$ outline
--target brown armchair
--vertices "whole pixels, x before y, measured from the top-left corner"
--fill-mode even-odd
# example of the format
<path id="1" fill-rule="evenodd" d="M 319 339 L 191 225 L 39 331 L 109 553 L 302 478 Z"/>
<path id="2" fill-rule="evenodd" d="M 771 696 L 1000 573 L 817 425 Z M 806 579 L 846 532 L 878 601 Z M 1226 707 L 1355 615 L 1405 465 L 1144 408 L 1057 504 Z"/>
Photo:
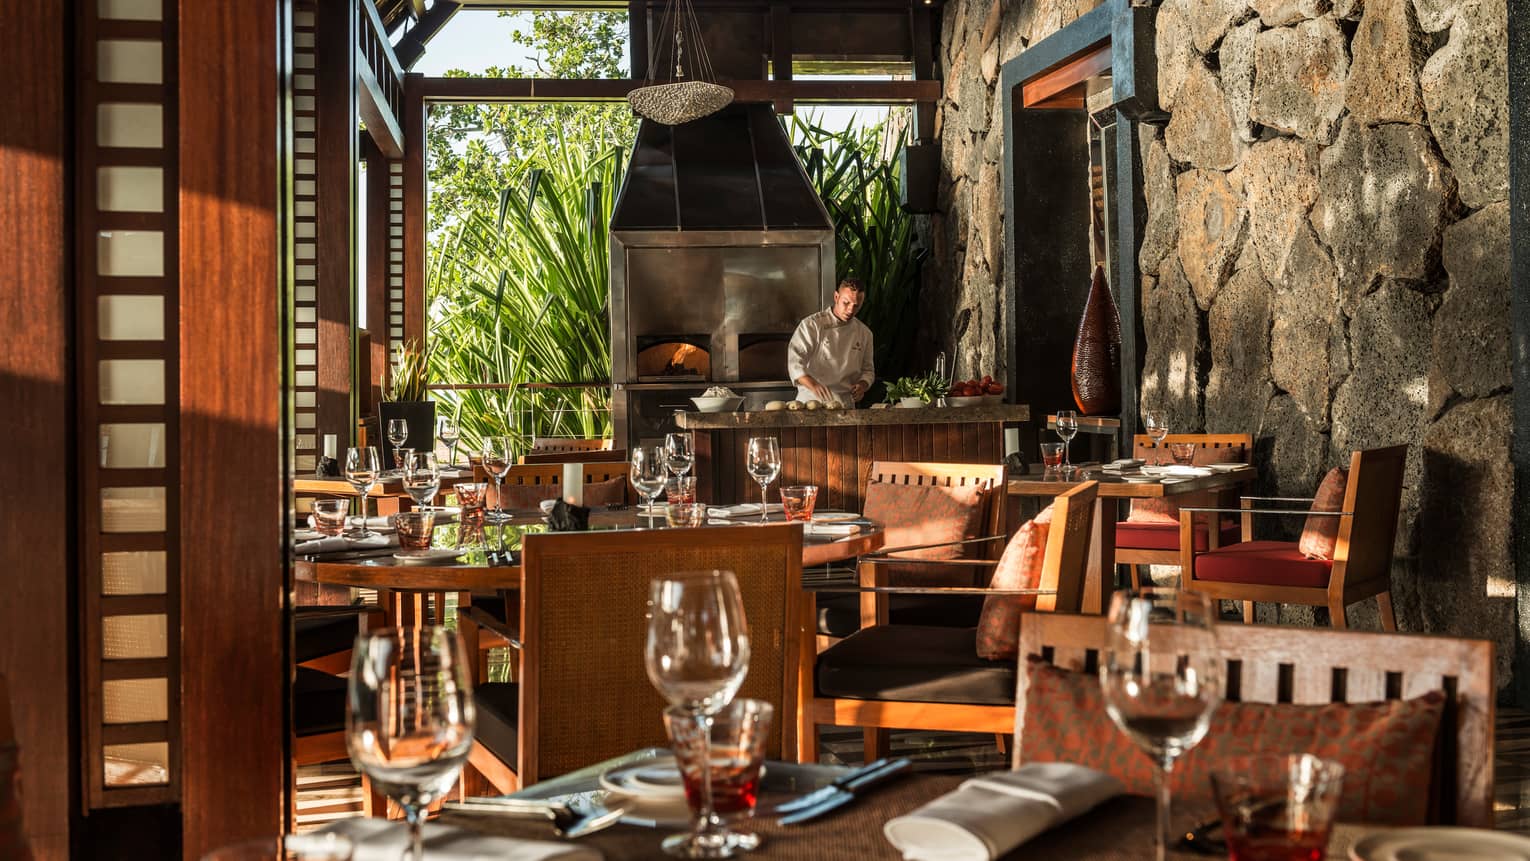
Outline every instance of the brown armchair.
<path id="1" fill-rule="evenodd" d="M 1115 524 L 1115 563 L 1129 566 L 1133 588 L 1141 586 L 1140 565 L 1180 565 L 1179 527 L 1177 523 L 1138 522 L 1127 519 Z M 1135 435 L 1133 457 L 1149 460 L 1156 458 L 1168 460 L 1168 446 L 1177 443 L 1193 443 L 1197 445 L 1194 463 L 1200 465 L 1211 463 L 1250 463 L 1253 450 L 1252 434 L 1170 434 L 1159 444 L 1146 435 Z M 1237 521 L 1218 517 L 1204 519 L 1195 526 L 1194 541 L 1198 552 L 1234 543 L 1241 539 Z M 1235 502 L 1235 493 L 1229 491 L 1218 495 L 1216 499 L 1205 499 L 1200 496 L 1188 497 L 1186 504 L 1206 503 L 1214 507 L 1227 507 Z M 1209 528 L 1214 521 L 1218 528 Z"/>

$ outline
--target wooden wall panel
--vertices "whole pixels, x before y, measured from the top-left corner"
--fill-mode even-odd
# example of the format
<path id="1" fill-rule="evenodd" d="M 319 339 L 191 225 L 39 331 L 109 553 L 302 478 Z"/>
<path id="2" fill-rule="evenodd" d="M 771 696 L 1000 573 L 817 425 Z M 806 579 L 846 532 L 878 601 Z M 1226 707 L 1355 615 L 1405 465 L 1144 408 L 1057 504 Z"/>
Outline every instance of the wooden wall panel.
<path id="1" fill-rule="evenodd" d="M 0 672 L 8 677 L 21 760 L 24 826 L 33 851 L 41 861 L 68 857 L 70 813 L 75 801 L 76 752 L 71 725 L 71 666 L 73 633 L 68 601 L 73 575 L 72 391 L 68 352 L 71 336 L 68 213 L 67 17 L 48 4 L 2 0 L 0 18 L 6 22 L 9 61 L 22 72 L 0 91 L 0 171 L 0 230 L 13 252 L 0 255 L 0 320 L 19 321 L 0 342 L 0 402 L 11 406 L 0 412 L 0 431 L 8 451 L 6 480 L 0 483 L 0 511 L 25 511 L 25 517 L 0 517 L 0 548 L 12 559 L 25 559 L 6 576 L 6 599 L 0 602 Z"/>
<path id="2" fill-rule="evenodd" d="M 336 434 L 343 449 L 355 435 L 353 386 L 355 378 L 356 182 L 359 158 L 356 83 L 357 10 L 354 1 L 330 0 L 316 4 L 317 38 L 316 64 L 317 94 L 317 146 L 315 155 L 319 204 L 323 216 L 317 220 L 318 397 L 316 434 Z"/>
<path id="3" fill-rule="evenodd" d="M 426 241 L 426 175 L 425 142 L 427 107 L 423 90 L 424 78 L 417 74 L 407 74 L 405 78 L 402 122 L 406 144 L 403 172 L 403 235 L 405 247 L 422 251 Z M 403 288 L 403 337 L 425 343 L 425 323 L 426 267 L 423 253 L 405 254 Z"/>
<path id="4" fill-rule="evenodd" d="M 265 0 L 231 0 L 219 3 L 181 3 L 179 56 L 182 75 L 180 123 L 181 441 L 182 527 L 190 539 L 182 547 L 183 669 L 183 856 L 193 858 L 233 840 L 279 833 L 285 817 L 287 712 L 284 598 L 288 585 L 284 536 L 286 477 L 282 440 L 282 302 L 286 255 L 280 235 L 279 153 L 291 145 L 279 140 L 278 11 L 286 5 Z"/>
<path id="5" fill-rule="evenodd" d="M 293 4 L 293 137 L 295 146 L 292 219 L 295 236 L 294 295 L 294 371 L 292 383 L 296 426 L 293 442 L 294 470 L 299 473 L 314 473 L 323 446 L 318 429 L 319 377 L 318 232 L 319 201 L 317 179 L 317 0 L 296 0 Z"/>

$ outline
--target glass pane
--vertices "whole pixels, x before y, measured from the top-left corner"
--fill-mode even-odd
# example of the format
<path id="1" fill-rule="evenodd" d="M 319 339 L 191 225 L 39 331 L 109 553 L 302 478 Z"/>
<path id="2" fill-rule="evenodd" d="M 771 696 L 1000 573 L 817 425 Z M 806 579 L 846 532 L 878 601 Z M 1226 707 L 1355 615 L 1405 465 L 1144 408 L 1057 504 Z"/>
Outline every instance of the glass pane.
<path id="1" fill-rule="evenodd" d="M 163 110 L 160 104 L 116 103 L 103 103 L 98 105 L 97 128 L 97 145 L 105 147 L 159 148 L 163 145 Z"/>
<path id="2" fill-rule="evenodd" d="M 102 82 L 144 84 L 162 84 L 162 43 L 156 40 L 126 40 L 104 39 L 97 42 L 97 80 Z"/>
<path id="3" fill-rule="evenodd" d="M 317 386 L 317 375 L 315 371 L 297 371 L 295 374 L 294 385 L 298 387 L 304 387 L 311 388 Z"/>
<path id="4" fill-rule="evenodd" d="M 160 341 L 164 339 L 164 298 L 160 296 L 144 295 L 103 295 L 98 298 L 98 337 L 105 341 L 126 340 Z"/>
<path id="5" fill-rule="evenodd" d="M 151 785 L 168 783 L 168 743 L 163 742 L 104 746 L 104 781 L 107 786 L 124 786 Z"/>
<path id="6" fill-rule="evenodd" d="M 166 577 L 167 555 L 165 551 L 132 551 L 102 553 L 102 595 L 114 595 L 163 594 L 166 590 Z"/>
<path id="7" fill-rule="evenodd" d="M 101 493 L 101 511 L 102 531 L 109 533 L 157 532 L 165 530 L 166 518 L 166 490 L 159 487 L 124 487 L 120 488 L 102 488 Z"/>
<path id="8" fill-rule="evenodd" d="M 295 457 L 294 468 L 298 473 L 306 474 L 315 472 L 317 468 L 317 460 L 315 456 L 311 455 L 300 455 Z"/>
<path id="9" fill-rule="evenodd" d="M 98 14 L 100 18 L 126 20 L 162 20 L 161 0 L 98 0 Z"/>
<path id="10" fill-rule="evenodd" d="M 102 683 L 104 713 L 103 722 L 107 724 L 138 723 L 164 721 L 168 720 L 168 686 L 166 678 L 146 679 L 111 680 Z"/>
<path id="11" fill-rule="evenodd" d="M 316 426 L 316 414 L 312 413 L 298 413 L 295 417 L 295 427 L 302 429 L 314 429 Z"/>
<path id="12" fill-rule="evenodd" d="M 164 403 L 164 361 L 156 359 L 143 360 L 105 360 L 100 362 L 100 403 L 107 405 L 155 405 Z"/>
<path id="13" fill-rule="evenodd" d="M 316 392 L 310 391 L 300 391 L 295 394 L 295 406 L 299 408 L 316 408 Z"/>
<path id="14" fill-rule="evenodd" d="M 97 241 L 97 274 L 108 276 L 147 277 L 164 276 L 164 235 L 162 231 L 118 231 L 99 231 Z"/>
<path id="15" fill-rule="evenodd" d="M 101 211 L 163 212 L 164 173 L 160 167 L 106 166 L 98 168 L 97 185 L 97 206 Z"/>
<path id="16" fill-rule="evenodd" d="M 107 660 L 148 659 L 165 657 L 167 653 L 167 615 L 150 615 L 108 616 L 102 618 L 102 657 Z"/>
<path id="17" fill-rule="evenodd" d="M 109 423 L 100 425 L 100 464 L 102 468 L 161 468 L 165 466 L 164 448 L 165 426 L 161 423 Z"/>

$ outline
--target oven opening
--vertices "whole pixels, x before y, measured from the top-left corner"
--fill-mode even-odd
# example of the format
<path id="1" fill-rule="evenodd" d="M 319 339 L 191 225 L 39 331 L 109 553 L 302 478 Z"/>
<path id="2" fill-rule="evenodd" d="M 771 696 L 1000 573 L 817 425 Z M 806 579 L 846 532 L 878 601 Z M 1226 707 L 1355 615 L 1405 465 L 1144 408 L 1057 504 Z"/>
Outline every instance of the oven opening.
<path id="1" fill-rule="evenodd" d="M 738 338 L 739 380 L 744 381 L 763 381 L 784 380 L 787 376 L 787 349 L 792 334 L 786 333 L 741 333 Z"/>
<path id="2" fill-rule="evenodd" d="M 667 335 L 663 336 L 638 336 L 637 370 L 639 381 L 658 381 L 709 380 L 711 375 L 710 340 L 707 336 L 684 336 Z"/>

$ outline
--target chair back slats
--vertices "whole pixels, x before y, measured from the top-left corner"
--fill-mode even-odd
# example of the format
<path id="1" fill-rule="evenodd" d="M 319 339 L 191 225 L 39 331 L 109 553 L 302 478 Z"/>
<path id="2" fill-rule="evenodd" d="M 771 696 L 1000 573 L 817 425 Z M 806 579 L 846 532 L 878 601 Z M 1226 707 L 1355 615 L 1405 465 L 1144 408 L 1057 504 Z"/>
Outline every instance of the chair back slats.
<path id="1" fill-rule="evenodd" d="M 1170 434 L 1165 437 L 1161 447 L 1148 435 L 1138 434 L 1133 437 L 1134 456 L 1146 459 L 1153 456 L 1164 457 L 1169 445 L 1179 443 L 1195 443 L 1203 450 L 1238 449 L 1242 462 L 1251 464 L 1253 449 L 1253 434 L 1192 434 Z M 1196 463 L 1208 460 L 1201 451 L 1197 451 Z"/>
<path id="2" fill-rule="evenodd" d="M 611 450 L 614 442 L 612 438 L 581 439 L 563 438 L 546 438 L 538 437 L 533 440 L 531 452 L 536 454 L 597 451 Z"/>
<path id="3" fill-rule="evenodd" d="M 1343 510 L 1355 512 L 1352 517 L 1342 518 L 1335 548 L 1335 559 L 1345 559 L 1341 577 L 1336 577 L 1331 588 L 1339 590 L 1375 581 L 1388 582 L 1396 533 L 1408 446 L 1402 445 L 1353 452 Z"/>
<path id="4" fill-rule="evenodd" d="M 1410 699 L 1438 690 L 1447 694 L 1432 806 L 1434 821 L 1480 827 L 1492 827 L 1494 707 L 1493 644 L 1486 641 L 1418 635 L 1240 625 L 1219 626 L 1216 641 L 1226 665 L 1229 698 L 1244 702 L 1315 704 Z M 1084 655 L 1106 644 L 1108 628 L 1102 617 L 1026 613 L 1021 625 L 1020 657 L 1052 653 L 1054 665 L 1073 668 L 1084 665 Z M 1027 675 L 1022 671 L 1017 694 L 1016 734 L 1023 733 Z"/>
<path id="5" fill-rule="evenodd" d="M 876 461 L 872 464 L 867 483 L 876 482 L 918 486 L 955 487 L 979 486 L 985 490 L 982 536 L 1000 535 L 1004 522 L 1004 507 L 1007 497 L 1007 468 L 1002 464 L 990 464 Z M 1003 547 L 1003 542 L 993 541 L 981 546 L 982 558 L 997 558 Z"/>
<path id="6" fill-rule="evenodd" d="M 1081 613 L 1098 483 L 1090 480 L 1055 498 L 1039 587 L 1044 590 L 1051 590 L 1054 594 L 1038 596 L 1035 610 L 1042 612 Z"/>

